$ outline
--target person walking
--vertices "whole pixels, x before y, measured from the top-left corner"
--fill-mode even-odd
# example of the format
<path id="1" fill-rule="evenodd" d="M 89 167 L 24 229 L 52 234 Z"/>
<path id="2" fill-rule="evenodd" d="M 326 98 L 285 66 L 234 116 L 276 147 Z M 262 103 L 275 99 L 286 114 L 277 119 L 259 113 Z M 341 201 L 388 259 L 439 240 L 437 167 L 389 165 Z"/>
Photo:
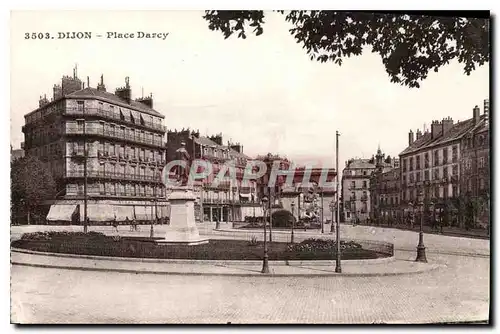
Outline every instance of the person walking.
<path id="1" fill-rule="evenodd" d="M 118 229 L 118 225 L 117 220 L 115 215 L 114 218 L 112 225 L 114 229 L 117 233 L 119 232 Z"/>

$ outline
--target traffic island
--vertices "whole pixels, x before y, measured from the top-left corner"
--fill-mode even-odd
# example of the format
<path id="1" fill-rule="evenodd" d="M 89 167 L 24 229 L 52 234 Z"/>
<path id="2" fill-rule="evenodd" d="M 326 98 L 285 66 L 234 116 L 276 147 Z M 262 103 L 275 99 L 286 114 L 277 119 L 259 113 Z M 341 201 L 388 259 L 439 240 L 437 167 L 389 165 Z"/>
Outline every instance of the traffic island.
<path id="1" fill-rule="evenodd" d="M 264 252 L 263 242 L 255 240 L 212 240 L 208 243 L 197 245 L 175 244 L 158 244 L 158 239 L 152 238 L 107 236 L 101 233 L 93 232 L 86 233 L 76 232 L 40 232 L 25 234 L 22 238 L 11 243 L 11 247 L 40 252 L 102 256 L 159 259 L 214 260 L 261 260 Z M 311 238 L 295 244 L 290 244 L 283 242 L 275 242 L 269 243 L 269 261 L 320 260 L 336 260 L 336 243 L 332 240 L 315 239 Z M 353 241 L 341 241 L 340 247 L 342 260 L 362 260 L 386 258 L 392 256 L 392 252 L 370 247 L 363 247 L 361 243 Z"/>

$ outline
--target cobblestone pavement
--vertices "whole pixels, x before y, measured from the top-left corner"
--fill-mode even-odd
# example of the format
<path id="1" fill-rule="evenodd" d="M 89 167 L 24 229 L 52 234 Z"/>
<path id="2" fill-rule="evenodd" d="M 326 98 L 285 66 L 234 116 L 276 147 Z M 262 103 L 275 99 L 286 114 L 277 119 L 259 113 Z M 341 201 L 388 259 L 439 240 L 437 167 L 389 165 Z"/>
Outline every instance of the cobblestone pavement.
<path id="1" fill-rule="evenodd" d="M 489 259 L 437 254 L 430 254 L 429 261 L 448 264 L 446 268 L 410 276 L 366 277 L 275 277 L 195 276 L 183 276 L 113 273 L 37 268 L 21 266 L 11 266 L 12 321 L 27 323 L 270 323 L 406 323 L 472 321 L 488 320 L 489 295 Z M 408 252 L 409 259 L 414 256 L 413 252 Z"/>

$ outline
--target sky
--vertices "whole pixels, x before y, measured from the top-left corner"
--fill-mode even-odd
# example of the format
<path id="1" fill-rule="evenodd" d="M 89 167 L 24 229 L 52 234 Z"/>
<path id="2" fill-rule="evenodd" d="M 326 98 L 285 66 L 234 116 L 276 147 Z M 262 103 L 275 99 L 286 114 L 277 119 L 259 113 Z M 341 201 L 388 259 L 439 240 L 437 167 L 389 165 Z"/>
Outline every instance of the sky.
<path id="1" fill-rule="evenodd" d="M 451 116 L 455 121 L 470 118 L 475 105 L 482 107 L 484 99 L 489 98 L 489 65 L 480 67 L 469 76 L 465 75 L 461 64 L 453 62 L 428 76 L 419 89 L 411 89 L 390 82 L 379 55 L 366 50 L 361 56 L 345 59 L 341 67 L 335 64 L 312 61 L 287 30 L 291 27 L 278 13 L 266 13 L 264 33 L 258 37 L 251 35 L 245 41 L 234 36 L 225 41 L 221 33 L 209 30 L 202 11 L 66 12 L 45 11 L 42 15 L 38 12 L 12 12 L 11 17 L 11 144 L 17 149 L 23 140 L 22 128 L 24 115 L 37 108 L 39 97 L 44 94 L 51 98 L 53 85 L 60 82 L 62 75 L 72 75 L 74 66 L 78 63 L 78 76 L 85 82 L 90 78 L 91 87 L 96 87 L 102 73 L 108 92 L 124 85 L 125 77 L 129 77 L 133 98 L 152 93 L 156 110 L 163 114 L 168 129 L 197 128 L 203 136 L 222 132 L 224 141 L 241 142 L 246 154 L 252 156 L 272 152 L 285 156 L 300 164 L 311 160 L 324 167 L 335 167 L 335 131 L 339 130 L 339 168 L 344 169 L 346 159 L 356 157 L 371 158 L 379 146 L 386 155 L 396 156 L 408 146 L 408 130 L 429 127 L 432 120 Z M 48 32 L 54 35 L 70 31 L 89 31 L 94 38 L 85 40 L 25 40 L 25 32 Z M 108 32 L 137 33 L 138 31 L 168 33 L 167 39 L 161 40 L 96 38 L 97 33 L 104 35 Z"/>

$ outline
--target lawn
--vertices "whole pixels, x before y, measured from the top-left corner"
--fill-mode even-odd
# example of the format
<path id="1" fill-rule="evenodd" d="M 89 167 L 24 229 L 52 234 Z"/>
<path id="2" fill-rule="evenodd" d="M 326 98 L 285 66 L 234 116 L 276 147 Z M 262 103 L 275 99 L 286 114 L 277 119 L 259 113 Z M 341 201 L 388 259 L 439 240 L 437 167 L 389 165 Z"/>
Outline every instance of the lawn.
<path id="1" fill-rule="evenodd" d="M 11 242 L 11 246 L 36 251 L 72 254 L 122 257 L 172 259 L 213 260 L 260 260 L 263 256 L 263 242 L 238 240 L 210 240 L 209 244 L 190 246 L 156 244 L 153 239 L 128 237 L 118 239 L 99 233 L 93 232 L 86 234 L 79 232 L 40 232 L 23 235 L 22 239 Z M 292 245 L 280 242 L 268 243 L 268 252 L 269 260 L 334 260 L 336 256 L 336 244 L 332 241 L 309 239 Z M 371 250 L 363 249 L 359 244 L 352 242 L 341 242 L 341 256 L 343 260 L 362 259 L 373 259 L 388 256 Z"/>

